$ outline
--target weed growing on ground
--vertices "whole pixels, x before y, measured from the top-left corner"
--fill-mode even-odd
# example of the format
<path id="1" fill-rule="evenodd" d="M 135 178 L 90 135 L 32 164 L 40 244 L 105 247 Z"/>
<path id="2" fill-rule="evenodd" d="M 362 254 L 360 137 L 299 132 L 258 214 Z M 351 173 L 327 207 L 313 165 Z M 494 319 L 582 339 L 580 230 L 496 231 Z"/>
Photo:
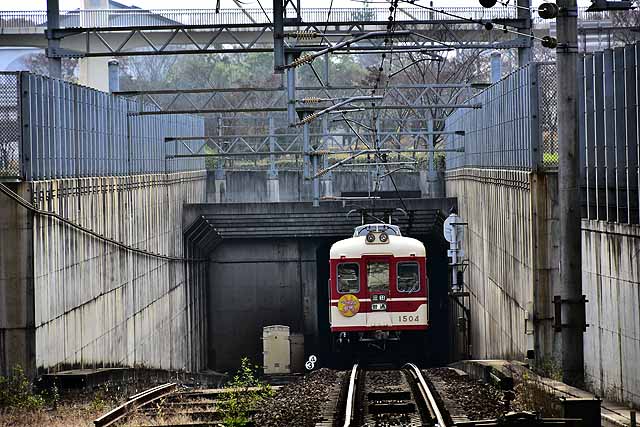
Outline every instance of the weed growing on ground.
<path id="1" fill-rule="evenodd" d="M 0 407 L 33 410 L 43 409 L 45 403 L 45 398 L 41 395 L 34 393 L 31 381 L 25 376 L 24 371 L 21 366 L 17 365 L 12 370 L 11 374 L 6 377 L 0 376 Z M 57 389 L 56 391 L 56 400 L 57 398 Z"/>
<path id="2" fill-rule="evenodd" d="M 225 387 L 228 391 L 223 395 L 219 405 L 219 409 L 222 414 L 222 422 L 225 427 L 240 427 L 245 426 L 249 423 L 251 412 L 257 409 L 259 403 L 264 399 L 273 395 L 274 391 L 271 387 L 260 380 L 257 375 L 258 366 L 252 365 L 248 358 L 242 358 L 240 368 L 233 378 Z"/>
<path id="3" fill-rule="evenodd" d="M 517 406 L 523 410 L 537 413 L 544 417 L 548 417 L 553 418 L 561 416 L 557 398 L 553 394 L 551 387 L 540 381 L 537 375 L 528 372 L 524 372 L 515 388 L 517 397 L 516 402 Z"/>

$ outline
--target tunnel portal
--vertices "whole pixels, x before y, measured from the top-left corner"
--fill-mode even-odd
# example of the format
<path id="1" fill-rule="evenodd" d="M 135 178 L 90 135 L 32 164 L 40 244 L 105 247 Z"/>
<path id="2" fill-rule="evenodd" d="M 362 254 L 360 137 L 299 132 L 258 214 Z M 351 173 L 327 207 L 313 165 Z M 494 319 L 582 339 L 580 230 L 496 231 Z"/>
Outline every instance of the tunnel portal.
<path id="1" fill-rule="evenodd" d="M 401 204 L 399 200 L 383 200 L 364 206 L 346 202 L 330 201 L 317 208 L 306 202 L 205 204 L 187 205 L 185 211 L 185 233 L 188 243 L 197 245 L 207 256 L 207 281 L 206 304 L 208 368 L 223 371 L 237 367 L 240 359 L 245 356 L 259 363 L 262 359 L 261 333 L 264 326 L 277 324 L 289 326 L 291 332 L 304 335 L 305 353 L 319 355 L 322 360 L 328 360 L 329 342 L 328 308 L 328 271 L 329 248 L 334 242 L 352 236 L 353 228 L 362 223 L 362 212 L 367 212 L 365 222 L 379 222 L 373 218 L 389 219 L 400 227 L 404 235 L 420 239 L 427 247 L 427 271 L 430 287 L 431 342 L 436 343 L 428 352 L 433 363 L 446 362 L 448 357 L 447 334 L 448 327 L 447 300 L 447 269 L 446 246 L 441 233 L 442 222 L 449 208 L 455 205 L 456 199 L 403 199 L 405 213 L 396 209 Z"/>

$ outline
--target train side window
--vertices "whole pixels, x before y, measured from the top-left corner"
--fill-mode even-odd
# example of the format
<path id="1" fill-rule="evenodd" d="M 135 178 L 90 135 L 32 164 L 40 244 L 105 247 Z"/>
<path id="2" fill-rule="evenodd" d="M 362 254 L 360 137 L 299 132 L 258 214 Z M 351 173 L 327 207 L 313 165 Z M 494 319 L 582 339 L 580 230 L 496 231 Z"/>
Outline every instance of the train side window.
<path id="1" fill-rule="evenodd" d="M 418 263 L 412 262 L 399 262 L 397 265 L 397 287 L 399 292 L 417 292 L 420 288 L 419 271 L 419 267 Z"/>
<path id="2" fill-rule="evenodd" d="M 369 291 L 389 291 L 389 264 L 386 262 L 371 262 L 367 264 L 367 280 Z"/>
<path id="3" fill-rule="evenodd" d="M 359 264 L 355 263 L 342 263 L 337 266 L 337 289 L 339 293 L 358 293 L 360 288 L 359 269 Z"/>

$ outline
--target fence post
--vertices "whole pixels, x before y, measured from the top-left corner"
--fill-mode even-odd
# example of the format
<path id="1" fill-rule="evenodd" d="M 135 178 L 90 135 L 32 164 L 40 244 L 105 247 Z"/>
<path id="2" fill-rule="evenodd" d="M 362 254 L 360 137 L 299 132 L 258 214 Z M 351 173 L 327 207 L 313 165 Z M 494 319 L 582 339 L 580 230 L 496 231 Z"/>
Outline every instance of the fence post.
<path id="1" fill-rule="evenodd" d="M 21 175 L 23 180 L 28 181 L 32 180 L 32 175 L 31 164 L 32 160 L 31 141 L 30 134 L 31 136 L 30 115 L 30 96 L 28 88 L 28 84 L 25 84 L 28 78 L 28 72 L 20 72 L 17 81 L 18 96 L 20 104 L 20 122 L 21 128 L 20 132 L 21 168 Z"/>
<path id="2" fill-rule="evenodd" d="M 531 62 L 528 66 L 528 78 L 529 82 L 528 87 L 529 100 L 530 152 L 530 166 L 533 171 L 537 171 L 543 168 L 544 162 L 542 150 L 540 149 L 543 136 L 541 131 L 540 120 L 540 93 L 539 70 L 541 64 Z"/>

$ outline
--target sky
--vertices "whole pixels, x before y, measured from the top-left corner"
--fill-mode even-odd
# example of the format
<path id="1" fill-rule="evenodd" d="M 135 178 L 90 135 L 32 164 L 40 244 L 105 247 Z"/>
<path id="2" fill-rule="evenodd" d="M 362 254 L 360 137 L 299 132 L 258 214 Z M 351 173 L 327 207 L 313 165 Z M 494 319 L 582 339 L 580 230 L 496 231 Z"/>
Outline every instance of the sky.
<path id="1" fill-rule="evenodd" d="M 136 6 L 147 9 L 163 9 L 176 8 L 176 5 L 184 9 L 188 8 L 199 9 L 211 9 L 215 8 L 216 0 L 181 0 L 177 3 L 176 0 L 116 0 L 123 4 Z M 46 10 L 46 0 L 0 0 L 0 10 Z M 479 6 L 478 0 L 433 0 L 434 7 L 456 7 Z M 331 0 L 301 0 L 302 7 L 315 8 L 329 7 Z M 346 0 L 333 0 L 333 6 L 341 8 L 362 7 L 362 1 Z M 61 10 L 72 10 L 80 7 L 82 0 L 59 0 Z M 221 0 L 221 4 L 223 8 L 238 8 L 232 0 Z M 258 8 L 258 1 L 246 0 L 241 0 L 249 8 Z M 271 7 L 271 0 L 261 0 L 262 4 L 266 9 Z M 590 5 L 590 0 L 578 0 L 579 5 L 586 6 Z M 534 5 L 540 4 L 543 0 L 533 0 Z M 384 7 L 384 4 L 374 4 L 371 7 Z M 428 0 L 422 0 L 420 3 L 427 5 Z"/>

